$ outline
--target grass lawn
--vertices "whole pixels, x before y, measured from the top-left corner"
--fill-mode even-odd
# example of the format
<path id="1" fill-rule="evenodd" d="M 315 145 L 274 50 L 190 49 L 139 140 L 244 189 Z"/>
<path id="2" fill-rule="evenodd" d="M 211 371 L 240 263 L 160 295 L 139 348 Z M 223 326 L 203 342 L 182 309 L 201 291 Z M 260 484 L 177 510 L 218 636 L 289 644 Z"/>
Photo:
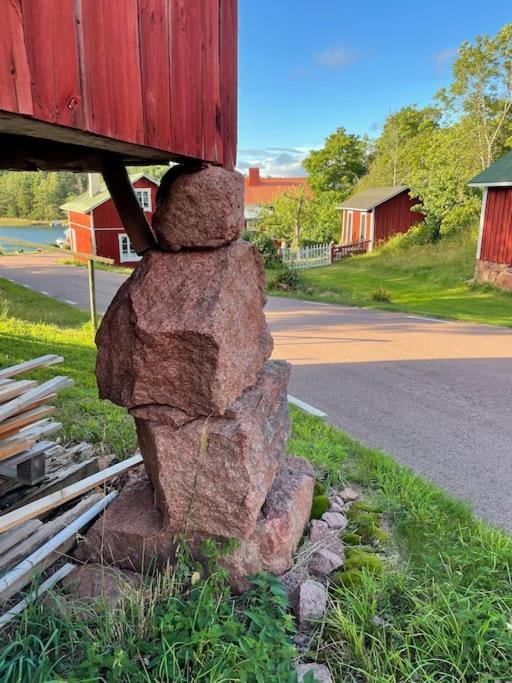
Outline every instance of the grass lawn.
<path id="1" fill-rule="evenodd" d="M 302 274 L 306 286 L 305 290 L 283 295 L 296 298 L 407 312 L 428 316 L 507 326 L 512 326 L 512 293 L 506 293 L 487 286 L 470 287 L 463 282 L 473 277 L 476 247 L 474 239 L 466 239 L 465 241 L 441 242 L 435 245 L 412 246 L 407 249 L 377 251 L 367 255 L 352 257 L 332 266 L 305 270 Z M 378 302 L 373 300 L 374 293 L 382 287 L 389 293 L 390 302 Z M 282 296 L 283 292 L 271 292 Z"/>
<path id="2" fill-rule="evenodd" d="M 127 267 L 112 265 L 96 262 L 95 265 L 95 269 L 100 270 L 122 274 L 130 275 L 133 271 L 133 267 Z M 70 257 L 70 258 L 59 259 L 57 262 L 62 265 L 67 265 L 69 266 L 86 268 L 88 264 L 74 259 Z"/>
<path id="3" fill-rule="evenodd" d="M 390 538 L 383 548 L 381 570 L 362 569 L 353 585 L 331 587 L 330 608 L 313 652 L 307 658 L 328 663 L 336 681 L 379 683 L 496 683 L 509 680 L 512 669 L 512 539 L 475 519 L 469 509 L 379 451 L 365 447 L 346 434 L 292 407 L 293 433 L 288 450 L 311 460 L 326 484 L 358 483 L 371 503 L 383 512 Z M 63 681 L 207 681 L 217 683 L 232 681 L 294 683 L 293 662 L 296 653 L 289 639 L 293 629 L 278 582 L 261 576 L 254 591 L 233 602 L 227 595 L 225 581 L 212 553 L 210 578 L 192 573 L 199 568 L 185 559 L 150 588 L 130 594 L 117 614 L 83 604 L 62 608 L 58 591 L 53 599 L 31 607 L 9 633 L 3 633 L 0 648 L 0 680 L 4 683 Z M 60 415 L 68 439 L 88 439 L 123 454 L 136 444 L 132 422 L 122 411 L 97 399 L 93 373 L 94 349 L 86 313 L 0 280 L 1 364 L 11 364 L 43 353 L 58 352 L 66 357 L 61 372 L 74 377 L 77 385 L 62 395 Z M 40 377 L 56 374 L 52 369 L 40 372 Z"/>

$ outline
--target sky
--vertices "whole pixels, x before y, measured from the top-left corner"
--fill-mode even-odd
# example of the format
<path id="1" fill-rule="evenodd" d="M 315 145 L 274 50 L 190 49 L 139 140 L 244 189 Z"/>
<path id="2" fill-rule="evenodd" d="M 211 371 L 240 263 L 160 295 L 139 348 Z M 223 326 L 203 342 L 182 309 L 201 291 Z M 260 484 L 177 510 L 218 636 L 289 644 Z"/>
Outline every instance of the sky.
<path id="1" fill-rule="evenodd" d="M 239 83 L 238 166 L 243 173 L 252 165 L 260 166 L 263 175 L 286 176 L 305 175 L 300 162 L 310 149 L 320 147 L 327 136 L 341 126 L 354 133 L 377 136 L 387 115 L 409 104 L 427 105 L 436 91 L 450 83 L 451 65 L 460 45 L 482 34 L 495 34 L 512 16 L 508 2 L 489 3 L 472 0 L 389 0 L 385 2 L 374 0 L 239 0 Z"/>

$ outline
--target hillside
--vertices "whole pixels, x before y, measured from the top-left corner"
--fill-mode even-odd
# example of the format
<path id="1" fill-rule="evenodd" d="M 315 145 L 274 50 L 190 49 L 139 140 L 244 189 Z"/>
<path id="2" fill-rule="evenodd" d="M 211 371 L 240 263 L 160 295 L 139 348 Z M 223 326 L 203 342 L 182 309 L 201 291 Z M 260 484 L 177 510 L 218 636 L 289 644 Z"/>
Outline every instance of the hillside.
<path id="1" fill-rule="evenodd" d="M 512 326 L 512 294 L 498 291 L 490 287 L 469 285 L 464 283 L 473 276 L 476 248 L 476 238 L 472 237 L 461 240 L 443 240 L 436 244 L 415 245 L 404 248 L 386 249 L 350 258 L 332 266 L 307 270 L 302 273 L 303 284 L 298 291 L 283 295 L 312 300 L 401 311 L 422 315 L 506 326 Z M 388 300 L 375 301 L 374 297 Z"/>

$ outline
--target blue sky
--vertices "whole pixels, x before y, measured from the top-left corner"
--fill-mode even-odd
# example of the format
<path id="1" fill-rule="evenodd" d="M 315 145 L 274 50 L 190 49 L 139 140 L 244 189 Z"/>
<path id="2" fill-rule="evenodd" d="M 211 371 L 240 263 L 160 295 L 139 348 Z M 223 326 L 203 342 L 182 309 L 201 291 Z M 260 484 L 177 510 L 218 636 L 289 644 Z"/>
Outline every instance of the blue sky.
<path id="1" fill-rule="evenodd" d="M 450 82 L 450 65 L 461 43 L 483 33 L 494 34 L 512 18 L 507 2 L 495 3 L 455 0 L 390 0 L 386 2 L 334 0 L 239 0 L 239 168 L 243 171 L 250 165 L 260 165 L 267 175 L 302 175 L 300 160 L 309 148 L 321 146 L 324 138 L 341 125 L 349 131 L 375 136 L 389 113 L 409 104 L 427 105 L 438 88 Z"/>

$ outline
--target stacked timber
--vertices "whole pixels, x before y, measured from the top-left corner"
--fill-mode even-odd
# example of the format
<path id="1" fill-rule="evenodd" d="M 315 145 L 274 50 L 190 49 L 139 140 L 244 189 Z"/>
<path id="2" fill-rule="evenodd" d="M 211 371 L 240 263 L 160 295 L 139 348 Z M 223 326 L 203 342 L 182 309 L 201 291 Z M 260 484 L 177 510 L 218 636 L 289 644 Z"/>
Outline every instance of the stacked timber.
<path id="1" fill-rule="evenodd" d="M 139 455 L 100 471 L 98 458 L 94 457 L 91 445 L 84 442 L 68 448 L 46 438 L 61 429 L 61 424 L 52 419 L 56 408 L 51 403 L 59 391 L 73 384 L 69 378 L 60 376 L 40 384 L 32 380 L 15 380 L 21 374 L 62 362 L 62 356 L 47 355 L 0 371 L 0 512 L 0 578 L 0 628 L 10 623 L 32 600 L 36 599 L 75 569 L 75 565 L 66 561 L 67 555 L 76 543 L 77 533 L 82 533 L 90 523 L 118 495 L 116 490 L 106 491 L 106 484 L 143 460 Z M 19 593 L 38 580 L 42 573 L 44 581 L 20 600 Z"/>

